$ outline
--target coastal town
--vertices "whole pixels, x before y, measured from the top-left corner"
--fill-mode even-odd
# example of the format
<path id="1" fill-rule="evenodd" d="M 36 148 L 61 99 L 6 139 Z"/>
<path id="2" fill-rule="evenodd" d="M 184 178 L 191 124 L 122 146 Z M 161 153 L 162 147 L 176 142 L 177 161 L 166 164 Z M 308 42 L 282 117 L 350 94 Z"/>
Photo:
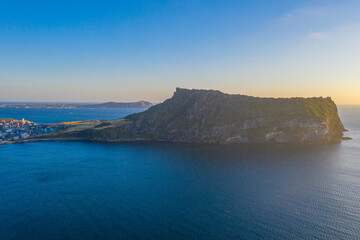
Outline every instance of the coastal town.
<path id="1" fill-rule="evenodd" d="M 5 144 L 21 142 L 27 139 L 40 135 L 44 134 L 48 134 L 57 130 L 57 128 L 49 125 L 43 124 L 39 125 L 33 122 L 24 119 L 20 120 L 10 119 L 0 119 L 0 145 Z"/>

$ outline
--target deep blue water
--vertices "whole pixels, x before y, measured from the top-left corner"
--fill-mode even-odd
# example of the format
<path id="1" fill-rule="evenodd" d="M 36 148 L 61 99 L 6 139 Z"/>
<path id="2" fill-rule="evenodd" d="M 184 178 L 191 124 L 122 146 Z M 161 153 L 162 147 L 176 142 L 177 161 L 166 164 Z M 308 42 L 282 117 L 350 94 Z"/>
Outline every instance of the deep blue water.
<path id="1" fill-rule="evenodd" d="M 27 120 L 32 121 L 38 123 L 55 123 L 71 121 L 90 120 L 111 120 L 123 117 L 130 114 L 140 112 L 146 110 L 141 108 L 115 108 L 93 109 L 87 108 L 89 109 L 41 109 L 31 108 L 27 109 L 21 108 L 0 108 L 0 118 L 7 118 L 20 119 L 24 118 Z"/>
<path id="2" fill-rule="evenodd" d="M 358 239 L 360 235 L 360 107 L 340 107 L 341 117 L 353 140 L 333 145 L 292 147 L 286 146 L 216 146 L 158 143 L 106 144 L 86 142 L 43 142 L 0 146 L 0 239 Z M 75 119 L 78 110 L 73 110 Z"/>

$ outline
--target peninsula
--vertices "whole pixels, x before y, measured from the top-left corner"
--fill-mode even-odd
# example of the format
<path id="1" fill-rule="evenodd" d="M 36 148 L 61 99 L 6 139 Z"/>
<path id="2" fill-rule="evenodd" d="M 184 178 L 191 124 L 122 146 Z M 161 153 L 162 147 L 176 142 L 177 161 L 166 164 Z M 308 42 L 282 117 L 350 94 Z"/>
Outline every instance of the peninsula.
<path id="1" fill-rule="evenodd" d="M 214 90 L 193 90 L 177 88 L 173 96 L 162 103 L 151 107 L 144 112 L 133 114 L 121 119 L 90 124 L 83 126 L 74 126 L 52 133 L 46 137 L 69 139 L 78 139 L 96 141 L 163 141 L 174 142 L 231 144 L 236 143 L 280 143 L 303 144 L 338 142 L 342 140 L 345 129 L 339 118 L 337 107 L 330 97 L 306 98 L 262 98 L 243 95 L 233 95 Z"/>

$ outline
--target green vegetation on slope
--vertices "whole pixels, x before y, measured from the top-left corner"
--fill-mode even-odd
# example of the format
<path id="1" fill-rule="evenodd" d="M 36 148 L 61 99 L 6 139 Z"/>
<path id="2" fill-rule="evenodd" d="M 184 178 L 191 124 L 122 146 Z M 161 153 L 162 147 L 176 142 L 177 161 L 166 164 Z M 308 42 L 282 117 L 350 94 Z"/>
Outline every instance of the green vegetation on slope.
<path id="1" fill-rule="evenodd" d="M 338 135 L 344 129 L 340 121 L 335 103 L 329 98 L 260 98 L 241 95 L 231 95 L 212 90 L 190 90 L 178 88 L 173 97 L 167 100 L 163 103 L 152 107 L 147 111 L 140 113 L 131 115 L 125 118 L 132 121 L 141 129 L 145 129 L 150 126 L 157 129 L 161 129 L 166 132 L 167 128 L 177 129 L 182 128 L 188 128 L 195 125 L 200 127 L 204 130 L 215 127 L 238 123 L 247 120 L 266 118 L 279 119 L 318 119 L 323 122 L 329 121 L 331 128 L 331 134 Z M 158 134 L 162 135 L 160 131 Z"/>
<path id="2" fill-rule="evenodd" d="M 334 102 L 329 98 L 261 98 L 242 95 L 232 95 L 213 90 L 190 90 L 177 88 L 173 97 L 160 104 L 154 106 L 143 112 L 130 115 L 121 120 L 110 121 L 79 132 L 71 133 L 83 138 L 95 140 L 132 140 L 145 139 L 163 141 L 208 142 L 226 143 L 230 139 L 239 139 L 245 142 L 264 142 L 269 141 L 292 142 L 322 142 L 337 141 L 341 139 L 344 128 L 339 118 L 337 108 Z"/>

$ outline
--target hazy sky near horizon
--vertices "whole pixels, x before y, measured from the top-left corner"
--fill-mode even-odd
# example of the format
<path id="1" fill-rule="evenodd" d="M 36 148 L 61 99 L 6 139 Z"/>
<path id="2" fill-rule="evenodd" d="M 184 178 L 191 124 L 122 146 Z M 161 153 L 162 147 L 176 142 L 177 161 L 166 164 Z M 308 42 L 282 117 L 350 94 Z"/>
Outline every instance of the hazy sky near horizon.
<path id="1" fill-rule="evenodd" d="M 171 96 L 176 87 L 210 89 L 217 89 L 225 92 L 268 97 L 311 96 L 330 96 L 339 104 L 360 104 L 360 0 L 301 0 L 297 1 L 281 0 L 259 0 L 245 1 L 237 0 L 189 1 L 139 0 L 119 1 L 2 1 L 0 3 L 0 101 L 63 101 L 77 102 L 128 101 L 145 100 L 159 102 Z"/>

